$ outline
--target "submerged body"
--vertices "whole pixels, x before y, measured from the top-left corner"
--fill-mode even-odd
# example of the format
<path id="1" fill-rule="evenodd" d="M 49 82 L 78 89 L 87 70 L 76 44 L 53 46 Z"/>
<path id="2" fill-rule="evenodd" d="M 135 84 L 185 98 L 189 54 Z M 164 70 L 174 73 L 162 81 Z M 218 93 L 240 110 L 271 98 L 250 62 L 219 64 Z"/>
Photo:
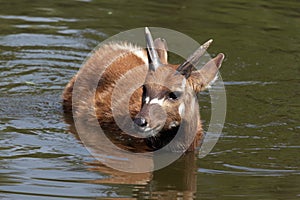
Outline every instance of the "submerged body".
<path id="1" fill-rule="evenodd" d="M 197 64 L 199 58 L 208 47 L 211 41 L 198 49 L 186 62 L 180 65 L 172 65 L 167 62 L 167 47 L 165 41 L 158 38 L 153 43 L 150 33 L 146 31 L 147 49 L 124 43 L 112 43 L 104 45 L 94 52 L 87 60 L 78 74 L 73 77 L 66 87 L 63 93 L 63 105 L 65 112 L 72 112 L 77 117 L 96 118 L 108 137 L 114 140 L 118 140 L 115 144 L 129 145 L 133 151 L 152 151 L 162 148 L 172 140 L 180 129 L 189 138 L 191 135 L 193 140 L 185 144 L 176 144 L 180 146 L 190 145 L 186 149 L 192 150 L 198 147 L 203 139 L 203 135 L 198 106 L 197 93 L 204 89 L 215 77 L 218 70 L 224 58 L 224 54 L 220 54 L 215 58 L 210 61 L 200 70 L 193 71 L 193 67 Z M 75 104 L 72 102 L 73 94 L 73 89 L 76 82 L 80 82 L 84 88 L 80 94 L 82 98 L 80 104 Z M 137 136 L 130 134 L 123 130 L 133 131 L 137 132 Z M 101 74 L 99 80 L 93 80 L 96 74 Z M 129 106 L 125 97 L 129 92 Z M 136 87 L 137 83 L 143 83 L 141 87 Z M 144 134 L 148 137 L 137 137 Z M 126 80 L 126 75 L 132 78 Z M 126 112 L 129 112 L 129 117 L 126 117 Z M 94 89 L 95 81 L 98 86 Z M 119 86 L 124 78 L 125 82 Z"/>

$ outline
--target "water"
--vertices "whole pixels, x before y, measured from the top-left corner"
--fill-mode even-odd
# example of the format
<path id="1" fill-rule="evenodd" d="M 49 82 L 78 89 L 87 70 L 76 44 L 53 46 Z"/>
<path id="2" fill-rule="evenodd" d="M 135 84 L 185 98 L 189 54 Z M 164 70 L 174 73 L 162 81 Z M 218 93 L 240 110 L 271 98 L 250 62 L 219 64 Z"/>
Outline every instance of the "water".
<path id="1" fill-rule="evenodd" d="M 0 167 L 0 199 L 160 199 L 191 199 L 265 199 L 300 199 L 300 169 L 299 150 L 300 146 L 299 105 L 300 17 L 300 3 L 296 1 L 245 1 L 241 0 L 219 1 L 189 1 L 151 2 L 129 1 L 125 2 L 85 0 L 71 1 L 8 1 L 0 0 Z M 95 161 L 74 135 L 70 133 L 70 125 L 65 122 L 60 103 L 60 96 L 64 86 L 77 71 L 87 55 L 97 44 L 110 36 L 125 30 L 145 26 L 153 26 L 169 28 L 185 33 L 201 43 L 212 37 L 215 41 L 209 52 L 214 55 L 221 51 L 227 55 L 221 71 L 226 87 L 228 104 L 226 122 L 222 136 L 211 153 L 203 159 L 197 159 L 192 154 L 188 154 L 170 166 L 157 172 L 131 175 L 109 169 Z M 208 93 L 203 93 L 200 100 L 202 117 L 206 128 L 209 121 L 210 110 Z"/>

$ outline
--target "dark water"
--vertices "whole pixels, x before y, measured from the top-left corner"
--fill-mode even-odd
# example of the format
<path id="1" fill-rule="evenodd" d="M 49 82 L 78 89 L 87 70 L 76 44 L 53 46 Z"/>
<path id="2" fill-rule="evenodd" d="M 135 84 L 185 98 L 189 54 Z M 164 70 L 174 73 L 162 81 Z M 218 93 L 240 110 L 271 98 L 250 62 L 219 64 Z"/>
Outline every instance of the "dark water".
<path id="1" fill-rule="evenodd" d="M 72 1 L 36 1 L 16 0 L 8 1 L 0 0 L 0 171 L 0 199 L 176 199 L 261 199 L 265 200 L 282 199 L 300 199 L 300 131 L 299 118 L 300 8 L 300 1 L 248 1 L 244 0 L 216 1 L 109 1 L 84 0 Z M 185 33 L 201 43 L 210 38 L 214 38 L 214 43 L 209 52 L 213 55 L 221 51 L 227 55 L 221 71 L 226 87 L 228 102 L 226 122 L 222 136 L 211 153 L 203 159 L 197 159 L 192 154 L 188 154 L 170 166 L 154 173 L 136 174 L 127 174 L 109 169 L 96 162 L 79 141 L 69 131 L 69 125 L 65 122 L 60 105 L 60 97 L 63 87 L 76 72 L 87 55 L 98 43 L 111 36 L 125 30 L 145 26 L 153 26 L 169 28 Z M 210 118 L 209 94 L 204 92 L 201 96 L 201 113 L 206 128 Z"/>

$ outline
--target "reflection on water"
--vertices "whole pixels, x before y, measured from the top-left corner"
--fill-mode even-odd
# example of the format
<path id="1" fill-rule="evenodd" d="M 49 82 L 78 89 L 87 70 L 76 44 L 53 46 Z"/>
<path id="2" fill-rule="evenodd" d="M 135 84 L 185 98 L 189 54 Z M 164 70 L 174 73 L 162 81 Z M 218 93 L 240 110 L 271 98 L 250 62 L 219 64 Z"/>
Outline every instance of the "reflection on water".
<path id="1" fill-rule="evenodd" d="M 143 199 L 174 199 L 178 198 L 187 199 L 193 199 L 195 196 L 197 188 L 196 186 L 197 180 L 195 156 L 193 152 L 189 152 L 183 156 L 178 160 L 164 169 L 156 171 L 152 173 L 146 173 L 130 174 L 123 172 L 118 171 L 104 166 L 99 163 L 90 163 L 88 164 L 95 167 L 88 169 L 94 171 L 98 171 L 109 175 L 107 178 L 95 180 L 88 181 L 89 183 L 100 184 L 109 184 L 128 185 L 132 185 L 132 196 L 136 198 Z"/>
<path id="2" fill-rule="evenodd" d="M 143 2 L 131 1 L 127 2 L 79 1 L 8 1 L 0 0 L 0 169 L 0 199 L 86 199 L 105 198 L 116 199 L 120 198 L 135 199 L 189 199 L 193 197 L 197 199 L 299 199 L 300 162 L 298 158 L 299 150 L 299 60 L 300 50 L 299 1 L 253 1 L 235 0 L 214 2 L 208 1 L 177 1 L 167 2 L 147 1 Z M 209 156 L 198 160 L 194 154 L 188 154 L 168 167 L 153 173 L 137 174 L 127 174 L 112 170 L 96 162 L 71 132 L 69 124 L 65 123 L 60 104 L 60 97 L 63 87 L 76 72 L 87 55 L 97 44 L 112 35 L 124 30 L 145 26 L 158 26 L 177 30 L 189 35 L 200 43 L 210 38 L 215 40 L 209 53 L 215 54 L 221 51 L 225 53 L 227 58 L 221 70 L 227 92 L 228 110 L 223 135 Z M 206 129 L 210 118 L 209 94 L 205 91 L 200 97 L 201 116 Z"/>

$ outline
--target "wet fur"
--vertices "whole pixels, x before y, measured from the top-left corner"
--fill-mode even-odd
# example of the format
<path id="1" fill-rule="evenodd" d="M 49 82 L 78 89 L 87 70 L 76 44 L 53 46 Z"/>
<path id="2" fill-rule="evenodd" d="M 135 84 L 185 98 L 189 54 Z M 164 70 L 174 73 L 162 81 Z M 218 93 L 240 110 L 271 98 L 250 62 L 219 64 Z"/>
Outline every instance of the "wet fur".
<path id="1" fill-rule="evenodd" d="M 173 102 L 165 102 L 163 106 L 168 116 L 167 120 L 160 133 L 153 137 L 143 139 L 135 138 L 122 132 L 115 123 L 111 108 L 111 102 L 112 94 L 116 84 L 116 81 L 123 77 L 128 71 L 132 70 L 134 75 L 133 78 L 150 85 L 152 79 L 155 83 L 157 80 L 164 81 L 168 80 L 167 84 L 171 87 L 179 87 L 179 84 L 182 84 L 182 78 L 174 77 L 174 73 L 164 72 L 165 68 L 159 68 L 150 78 L 146 78 L 148 74 L 148 60 L 146 50 L 131 44 L 123 43 L 111 43 L 103 46 L 97 50 L 88 58 L 78 74 L 74 76 L 66 86 L 62 96 L 63 100 L 63 108 L 66 113 L 73 113 L 76 117 L 97 118 L 100 124 L 103 129 L 111 130 L 108 135 L 118 145 L 122 147 L 124 145 L 131 146 L 133 151 L 139 152 L 159 149 L 169 143 L 173 138 L 178 130 L 179 126 L 170 128 L 169 124 L 175 121 L 180 123 L 182 118 L 178 112 L 179 103 Z M 189 148 L 189 150 L 193 150 L 201 143 L 203 136 L 202 128 L 199 114 L 197 97 L 193 96 L 192 91 L 184 91 L 188 94 L 185 101 L 186 111 L 185 119 L 181 123 L 190 123 L 188 127 L 194 124 L 197 130 L 185 130 L 186 134 L 196 131 L 196 137 Z M 129 105 L 129 110 L 132 119 L 140 112 L 142 105 L 142 88 L 139 88 L 132 94 Z M 81 95 L 83 103 L 79 105 L 72 105 L 72 93 L 74 85 L 79 76 L 81 81 L 85 86 L 84 91 Z M 195 71 L 188 80 L 187 84 L 197 92 L 201 91 L 205 86 L 205 82 L 198 84 L 198 75 Z M 95 95 L 91 95 L 93 87 L 92 78 L 95 73 L 103 73 L 96 89 Z M 163 89 L 159 85 L 157 89 L 152 83 L 149 90 L 153 93 L 157 92 L 151 96 L 160 95 L 168 89 Z M 179 65 L 169 65 L 169 67 L 175 70 Z M 160 57 L 165 56 L 164 52 L 159 52 Z M 143 66 L 141 70 L 134 70 L 139 66 Z M 119 102 L 113 102 L 117 104 L 123 103 L 121 98 Z M 189 117 L 189 112 L 195 113 Z M 192 99 L 197 102 L 189 102 Z M 166 58 L 163 58 L 165 63 Z M 177 108 L 174 112 L 174 107 Z M 204 76 L 202 73 L 200 76 Z"/>

